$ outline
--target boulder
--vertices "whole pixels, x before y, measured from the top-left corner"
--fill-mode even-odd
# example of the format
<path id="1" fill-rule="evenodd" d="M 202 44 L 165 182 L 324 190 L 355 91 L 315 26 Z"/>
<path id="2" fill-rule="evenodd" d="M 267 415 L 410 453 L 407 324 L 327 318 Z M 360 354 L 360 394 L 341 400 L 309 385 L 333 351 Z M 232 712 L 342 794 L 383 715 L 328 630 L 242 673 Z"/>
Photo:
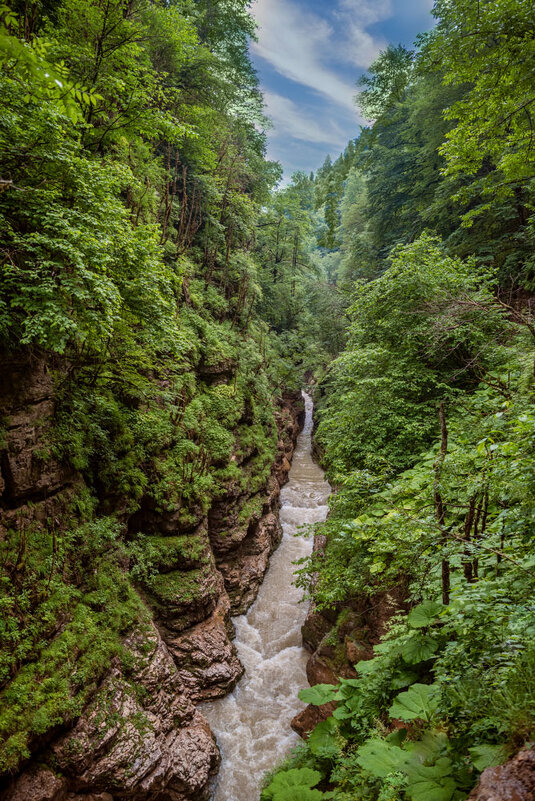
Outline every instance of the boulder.
<path id="1" fill-rule="evenodd" d="M 70 790 L 75 793 L 111 793 L 113 798 L 141 801 L 162 797 L 174 801 L 202 801 L 209 796 L 210 783 L 218 768 L 220 759 L 216 744 L 207 722 L 194 707 L 186 692 L 170 654 L 154 626 L 139 630 L 125 642 L 135 663 L 127 672 L 120 664 L 113 665 L 92 701 L 71 730 L 53 744 L 52 749 L 56 764 L 68 780 Z"/>
<path id="2" fill-rule="evenodd" d="M 535 750 L 522 750 L 513 758 L 504 764 L 496 767 L 490 767 L 483 771 L 477 786 L 469 795 L 469 800 L 474 801 L 535 801 Z"/>

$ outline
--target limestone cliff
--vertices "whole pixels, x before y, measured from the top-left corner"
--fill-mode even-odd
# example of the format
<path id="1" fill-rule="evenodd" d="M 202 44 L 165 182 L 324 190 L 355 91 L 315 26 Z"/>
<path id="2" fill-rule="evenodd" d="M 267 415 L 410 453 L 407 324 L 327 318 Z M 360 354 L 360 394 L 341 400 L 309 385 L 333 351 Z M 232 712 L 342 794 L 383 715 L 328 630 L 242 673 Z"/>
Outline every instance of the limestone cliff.
<path id="1" fill-rule="evenodd" d="M 0 705 L 8 705 L 17 687 L 28 688 L 27 671 L 33 671 L 31 681 L 45 691 L 43 705 L 56 698 L 56 684 L 61 683 L 61 709 L 40 728 L 33 710 L 15 709 L 19 720 L 33 714 L 25 732 L 25 759 L 4 772 L 0 797 L 8 801 L 59 801 L 135 799 L 141 801 L 202 801 L 208 797 L 220 760 L 212 733 L 194 704 L 229 693 L 244 671 L 234 650 L 232 615 L 245 611 L 256 596 L 272 552 L 282 538 L 278 515 L 280 487 L 286 480 L 299 427 L 299 398 L 280 399 L 273 411 L 277 429 L 272 470 L 259 469 L 257 446 L 245 436 L 255 423 L 246 409 L 235 429 L 236 438 L 226 460 L 239 469 L 213 493 L 207 511 L 193 505 L 185 517 L 183 508 L 155 503 L 147 492 L 131 512 L 127 503 L 107 493 L 100 496 L 96 515 L 113 510 L 120 541 L 104 540 L 98 559 L 114 562 L 110 580 L 124 596 L 124 607 L 137 610 L 112 626 L 118 642 L 106 649 L 110 631 L 98 627 L 103 615 L 122 615 L 120 599 L 117 612 L 106 609 L 107 593 L 91 584 L 98 567 L 86 562 L 81 541 L 78 561 L 65 555 L 68 528 L 83 523 L 86 510 L 77 500 L 88 492 L 85 471 L 55 456 L 50 446 L 57 406 L 58 375 L 43 358 L 18 356 L 8 363 L 0 394 L 4 424 L 0 480 L 2 576 L 16 588 L 26 583 L 34 545 L 38 539 L 48 556 L 49 579 L 37 572 L 39 590 L 32 602 L 35 613 L 50 616 L 28 654 L 13 660 L 3 676 Z M 66 634 L 86 615 L 95 615 L 96 626 L 85 650 Z M 49 669 L 49 652 L 65 648 L 66 671 Z M 50 612 L 49 585 L 70 595 Z M 123 542 L 137 544 L 140 531 L 147 546 L 140 558 L 137 550 L 121 550 Z M 104 652 L 105 666 L 87 659 L 91 649 Z M 27 705 L 35 696 L 33 688 L 23 700 Z M 16 733 L 5 741 L 7 755 Z M 24 615 L 16 606 L 13 611 L 24 623 Z M 213 385 L 213 374 L 200 379 Z M 231 367 L 228 375 L 217 379 L 232 381 Z"/>

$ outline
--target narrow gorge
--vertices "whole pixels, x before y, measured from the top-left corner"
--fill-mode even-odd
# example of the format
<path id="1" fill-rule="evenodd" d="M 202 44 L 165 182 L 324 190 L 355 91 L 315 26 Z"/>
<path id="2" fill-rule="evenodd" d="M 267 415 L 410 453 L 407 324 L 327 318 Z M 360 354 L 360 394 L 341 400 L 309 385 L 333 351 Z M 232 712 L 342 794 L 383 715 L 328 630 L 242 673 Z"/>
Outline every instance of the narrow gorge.
<path id="1" fill-rule="evenodd" d="M 303 401 L 298 393 L 277 403 L 274 418 L 276 424 L 275 459 L 264 480 L 254 470 L 256 445 L 240 450 L 238 440 L 234 457 L 240 480 L 228 483 L 205 515 L 184 525 L 176 508 L 166 513 L 146 508 L 122 519 L 131 539 L 141 528 L 157 554 L 151 578 L 137 584 L 142 612 L 126 631 L 108 669 L 96 674 L 94 686 L 82 685 L 81 707 L 70 725 L 67 711 L 64 726 L 28 742 L 37 757 L 1 792 L 6 801 L 72 801 L 90 798 L 146 799 L 154 797 L 196 801 L 209 797 L 221 758 L 208 722 L 196 705 L 228 694 L 241 677 L 249 660 L 236 654 L 232 616 L 242 614 L 251 606 L 262 584 L 272 554 L 283 536 L 279 516 L 280 488 L 287 482 L 297 437 L 304 420 Z M 3 536 L 8 537 L 13 526 L 24 539 L 24 548 L 30 547 L 31 539 L 50 520 L 73 519 L 72 497 L 83 490 L 83 476 L 49 457 L 44 463 L 40 454 L 53 420 L 55 401 L 51 376 L 42 361 L 34 360 L 17 370 L 14 365 L 0 398 L 9 418 L 2 463 Z M 49 649 L 70 647 L 62 641 L 72 625 L 66 616 L 45 633 L 52 640 Z M 76 672 L 64 679 L 74 704 L 77 685 L 76 667 L 85 654 L 65 654 Z M 211 371 L 209 385 L 221 387 L 227 365 L 219 372 Z M 42 678 L 48 693 L 63 677 L 43 674 Z M 19 568 L 4 562 L 3 571 L 19 569 L 22 582 L 24 554 L 18 553 Z M 99 649 L 99 637 L 107 633 L 96 630 L 86 646 Z M 40 714 L 33 701 L 26 714 Z M 67 581 L 68 562 L 64 562 L 62 580 Z M 66 532 L 57 529 L 57 540 L 60 544 Z M 291 565 L 287 564 L 285 578 L 290 582 Z M 306 435 L 310 439 L 310 407 Z M 86 580 L 81 574 L 76 581 L 82 586 Z M 47 614 L 45 604 L 37 612 Z"/>
<path id="2" fill-rule="evenodd" d="M 283 533 L 282 541 L 272 558 L 268 572 L 257 599 L 247 614 L 235 620 L 237 653 L 245 668 L 245 674 L 231 695 L 202 708 L 222 750 L 222 765 L 214 801 L 248 801 L 259 797 L 261 780 L 264 773 L 273 769 L 299 740 L 290 727 L 291 719 L 303 706 L 296 695 L 306 683 L 307 652 L 303 649 L 301 631 L 307 612 L 306 604 L 301 603 L 302 591 L 293 586 L 295 562 L 308 554 L 312 546 L 309 525 L 325 519 L 330 488 L 320 468 L 311 457 L 312 399 L 305 395 L 306 413 L 304 427 L 298 439 L 287 484 L 282 490 L 280 516 Z"/>
<path id="3" fill-rule="evenodd" d="M 0 801 L 513 801 L 535 801 L 535 255 L 534 0 L 92 0 L 0 0 Z"/>

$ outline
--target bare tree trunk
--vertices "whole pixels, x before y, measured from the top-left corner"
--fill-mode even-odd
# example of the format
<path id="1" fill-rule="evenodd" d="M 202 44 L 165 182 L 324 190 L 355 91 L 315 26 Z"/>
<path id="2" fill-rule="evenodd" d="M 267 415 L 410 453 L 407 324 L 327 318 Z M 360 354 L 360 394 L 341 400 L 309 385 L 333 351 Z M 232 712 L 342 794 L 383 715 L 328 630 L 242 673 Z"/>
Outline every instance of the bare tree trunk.
<path id="1" fill-rule="evenodd" d="M 472 582 L 474 578 L 472 555 L 469 545 L 471 538 L 471 532 L 476 513 L 476 495 L 471 498 L 469 502 L 469 508 L 465 518 L 464 529 L 464 537 L 466 544 L 464 552 L 463 565 L 463 569 L 465 577 L 468 582 Z"/>
<path id="2" fill-rule="evenodd" d="M 438 525 L 442 533 L 442 547 L 447 547 L 448 538 L 444 523 L 445 519 L 446 510 L 440 489 L 440 481 L 444 460 L 447 453 L 448 439 L 448 434 L 444 407 L 444 403 L 441 401 L 438 412 L 441 434 L 441 448 L 434 465 L 435 472 L 434 487 L 434 492 L 435 512 Z M 441 569 L 442 581 L 442 600 L 445 605 L 449 604 L 451 583 L 450 576 L 451 571 L 449 560 L 443 556 Z"/>

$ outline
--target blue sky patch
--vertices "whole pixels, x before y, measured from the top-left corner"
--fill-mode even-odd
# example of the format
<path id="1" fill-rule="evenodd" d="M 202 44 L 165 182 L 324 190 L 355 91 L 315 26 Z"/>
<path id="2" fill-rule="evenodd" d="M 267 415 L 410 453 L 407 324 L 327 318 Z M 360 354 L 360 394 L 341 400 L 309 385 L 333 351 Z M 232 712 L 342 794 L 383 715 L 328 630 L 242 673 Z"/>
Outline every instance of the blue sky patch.
<path id="1" fill-rule="evenodd" d="M 327 153 L 336 158 L 350 139 L 358 136 L 363 121 L 354 102 L 357 81 L 381 51 L 390 43 L 411 46 L 417 33 L 427 30 L 433 26 L 432 0 L 332 0 L 326 3 L 319 0 L 255 0 L 251 8 L 259 26 L 258 42 L 251 45 L 252 60 L 257 70 L 266 101 L 266 110 L 274 125 L 268 136 L 268 157 L 282 162 L 286 179 L 296 170 L 312 171 L 321 166 Z"/>

